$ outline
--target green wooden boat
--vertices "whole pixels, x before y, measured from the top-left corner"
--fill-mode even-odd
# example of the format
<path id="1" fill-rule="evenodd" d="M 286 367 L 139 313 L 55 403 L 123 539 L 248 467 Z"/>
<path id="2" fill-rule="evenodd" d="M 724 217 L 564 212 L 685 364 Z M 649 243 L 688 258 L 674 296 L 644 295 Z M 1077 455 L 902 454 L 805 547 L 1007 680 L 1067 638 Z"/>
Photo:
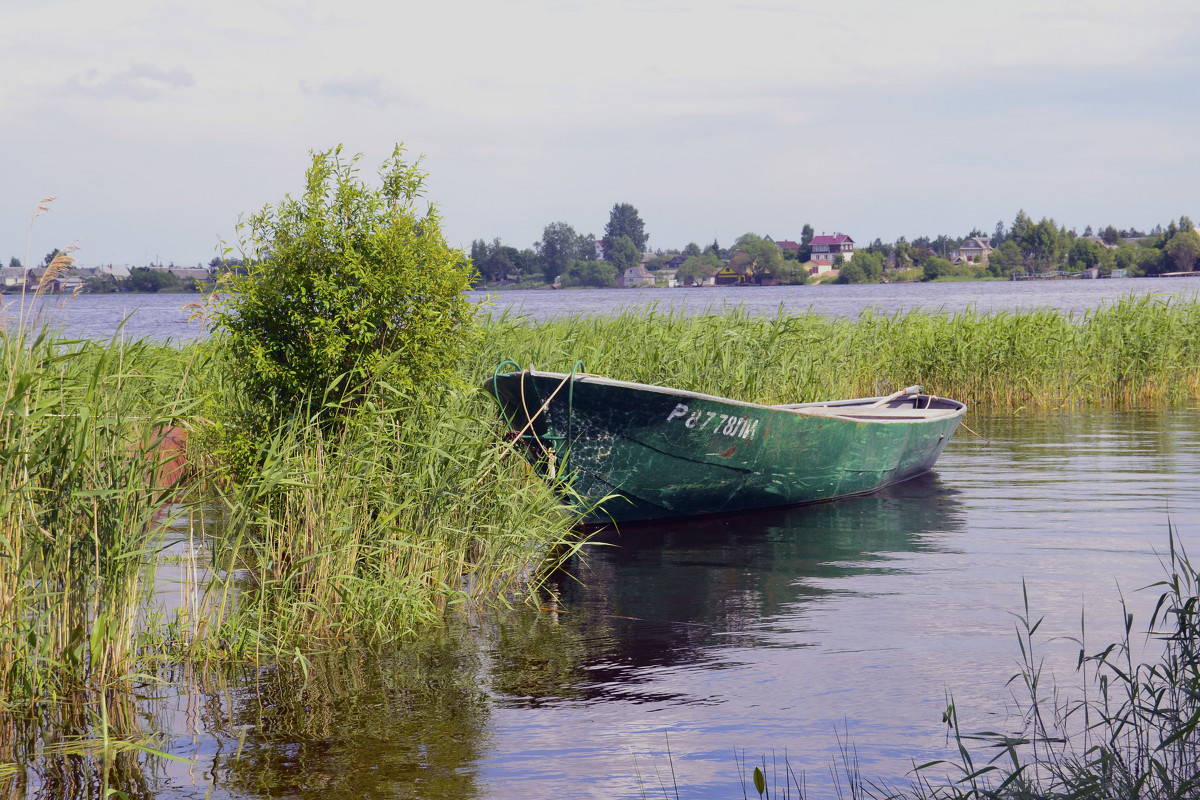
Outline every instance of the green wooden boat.
<path id="1" fill-rule="evenodd" d="M 870 492 L 930 471 L 966 412 L 963 403 L 926 394 L 917 385 L 885 397 L 771 406 L 743 402 L 687 391 L 622 381 L 576 372 L 565 374 L 522 369 L 507 361 L 483 387 L 496 399 L 512 433 L 545 477 L 562 482 L 587 523 L 624 522 L 724 513 L 816 502 Z"/>

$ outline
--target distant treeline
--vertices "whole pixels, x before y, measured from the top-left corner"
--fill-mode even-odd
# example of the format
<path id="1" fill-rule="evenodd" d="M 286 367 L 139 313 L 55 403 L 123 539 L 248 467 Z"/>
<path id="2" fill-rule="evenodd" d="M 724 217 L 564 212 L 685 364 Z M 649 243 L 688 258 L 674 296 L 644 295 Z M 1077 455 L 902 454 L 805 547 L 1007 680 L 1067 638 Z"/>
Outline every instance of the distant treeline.
<path id="1" fill-rule="evenodd" d="M 242 259 L 213 258 L 207 266 L 186 267 L 157 264 L 129 267 L 108 265 L 95 267 L 78 267 L 69 252 L 54 249 L 46 255 L 41 263 L 26 270 L 18 257 L 11 258 L 4 276 L 3 289 L 9 292 L 21 291 L 22 280 L 26 290 L 36 290 L 45 282 L 52 283 L 50 291 L 82 291 L 92 293 L 138 292 L 143 293 L 198 292 L 211 290 L 222 275 L 230 273 L 245 273 L 246 265 Z"/>
<path id="2" fill-rule="evenodd" d="M 1001 220 L 989 234 L 977 228 L 960 237 L 951 235 L 900 237 L 894 242 L 858 240 L 852 259 L 835 256 L 836 282 L 849 283 L 947 278 L 984 279 L 1096 269 L 1103 276 L 1122 269 L 1131 277 L 1193 271 L 1200 257 L 1200 235 L 1187 215 L 1147 231 L 1110 225 L 1094 230 L 1089 224 L 1081 234 L 1044 217 L 1037 223 L 1021 209 L 1010 225 Z M 703 247 L 693 242 L 680 249 L 655 249 L 651 258 L 643 259 L 648 234 L 636 209 L 629 204 L 616 204 L 602 238 L 578 233 L 566 221 L 547 224 L 540 241 L 521 249 L 496 239 L 472 241 L 470 257 L 482 283 L 501 284 L 614 286 L 621 271 L 640 262 L 652 273 L 673 262 L 680 284 L 700 283 L 727 264 L 753 283 L 802 283 L 809 279 L 807 270 L 797 266 L 810 260 L 814 229 L 804 223 L 797 241 L 746 233 L 725 249 L 716 241 Z M 979 239 L 987 246 L 986 256 L 955 257 L 959 250 L 973 239 Z"/>

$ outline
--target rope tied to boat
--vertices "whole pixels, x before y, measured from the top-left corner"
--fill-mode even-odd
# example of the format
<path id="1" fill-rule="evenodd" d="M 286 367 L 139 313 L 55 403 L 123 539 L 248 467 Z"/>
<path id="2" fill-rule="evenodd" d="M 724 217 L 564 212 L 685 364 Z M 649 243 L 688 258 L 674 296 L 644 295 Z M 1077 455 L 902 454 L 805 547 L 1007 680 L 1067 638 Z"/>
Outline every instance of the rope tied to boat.
<path id="1" fill-rule="evenodd" d="M 513 429 L 512 438 L 505 449 L 511 450 L 519 440 L 532 438 L 540 449 L 551 459 L 550 478 L 554 480 L 567 464 L 569 452 L 558 461 L 558 454 L 554 447 L 554 440 L 560 440 L 566 443 L 568 447 L 573 440 L 573 393 L 575 378 L 585 373 L 582 360 L 576 361 L 570 373 L 566 375 L 554 390 L 535 412 L 531 414 L 525 395 L 525 379 L 536 370 L 532 364 L 526 369 L 521 369 L 520 365 L 511 360 L 505 360 L 498 365 L 493 375 L 493 395 L 499 404 L 498 378 L 501 370 L 506 366 L 511 365 L 521 371 L 520 388 L 520 398 L 527 422 L 518 432 L 513 420 L 508 419 L 509 425 Z M 544 438 L 551 440 L 549 447 L 543 442 L 543 438 L 533 426 L 535 421 L 547 411 L 551 403 L 564 386 L 568 386 L 567 417 L 567 433 L 565 437 L 548 435 Z M 508 417 L 501 403 L 501 413 Z"/>
<path id="2" fill-rule="evenodd" d="M 985 444 L 990 445 L 991 441 L 977 433 L 968 426 L 964 422 L 960 421 L 960 426 L 976 437 L 983 441 Z"/>

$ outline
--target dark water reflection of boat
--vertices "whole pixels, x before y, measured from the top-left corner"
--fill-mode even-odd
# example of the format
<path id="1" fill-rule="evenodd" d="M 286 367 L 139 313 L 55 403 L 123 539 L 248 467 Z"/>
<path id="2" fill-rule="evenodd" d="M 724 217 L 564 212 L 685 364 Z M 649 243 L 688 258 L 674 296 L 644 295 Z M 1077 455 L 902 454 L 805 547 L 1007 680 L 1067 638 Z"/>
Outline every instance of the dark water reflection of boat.
<path id="1" fill-rule="evenodd" d="M 810 506 L 661 524 L 644 524 L 598 535 L 596 545 L 557 581 L 564 612 L 530 641 L 514 633 L 517 625 L 539 626 L 530 614 L 501 624 L 502 644 L 497 650 L 493 677 L 501 702 L 530 707 L 560 700 L 705 702 L 702 698 L 666 694 L 648 687 L 654 669 L 683 664 L 700 667 L 720 659 L 715 648 L 773 646 L 768 621 L 785 613 L 793 622 L 804 614 L 804 605 L 835 592 L 829 580 L 899 569 L 895 555 L 940 548 L 943 535 L 964 525 L 955 490 L 945 487 L 936 475 L 929 473 L 870 495 Z"/>

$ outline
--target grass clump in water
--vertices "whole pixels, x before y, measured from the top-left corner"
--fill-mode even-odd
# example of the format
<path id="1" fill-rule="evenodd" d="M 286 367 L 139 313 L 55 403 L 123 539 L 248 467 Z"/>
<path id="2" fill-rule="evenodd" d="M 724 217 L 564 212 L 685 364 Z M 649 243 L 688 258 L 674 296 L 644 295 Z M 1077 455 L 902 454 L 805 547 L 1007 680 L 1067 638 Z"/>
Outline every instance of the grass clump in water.
<path id="1" fill-rule="evenodd" d="M 1046 685 L 1034 637 L 1043 619 L 1034 619 L 1026 594 L 1024 611 L 1017 619 L 1023 668 L 1011 681 L 1026 690 L 1021 712 L 1025 727 L 1014 733 L 961 734 L 953 703 L 945 713 L 954 730 L 960 760 L 951 765 L 960 775 L 950 786 L 922 776 L 945 761 L 919 766 L 915 795 L 922 798 L 1072 798 L 1102 800 L 1112 798 L 1192 798 L 1200 796 L 1200 575 L 1171 528 L 1166 578 L 1153 586 L 1162 590 L 1147 625 L 1146 639 L 1162 644 L 1156 660 L 1137 661 L 1133 617 L 1123 602 L 1124 638 L 1090 653 L 1082 634 L 1072 642 L 1079 646 L 1077 668 L 1082 697 L 1063 699 L 1056 690 Z M 996 753 L 984 763 L 969 752 L 971 743 L 982 743 Z"/>

